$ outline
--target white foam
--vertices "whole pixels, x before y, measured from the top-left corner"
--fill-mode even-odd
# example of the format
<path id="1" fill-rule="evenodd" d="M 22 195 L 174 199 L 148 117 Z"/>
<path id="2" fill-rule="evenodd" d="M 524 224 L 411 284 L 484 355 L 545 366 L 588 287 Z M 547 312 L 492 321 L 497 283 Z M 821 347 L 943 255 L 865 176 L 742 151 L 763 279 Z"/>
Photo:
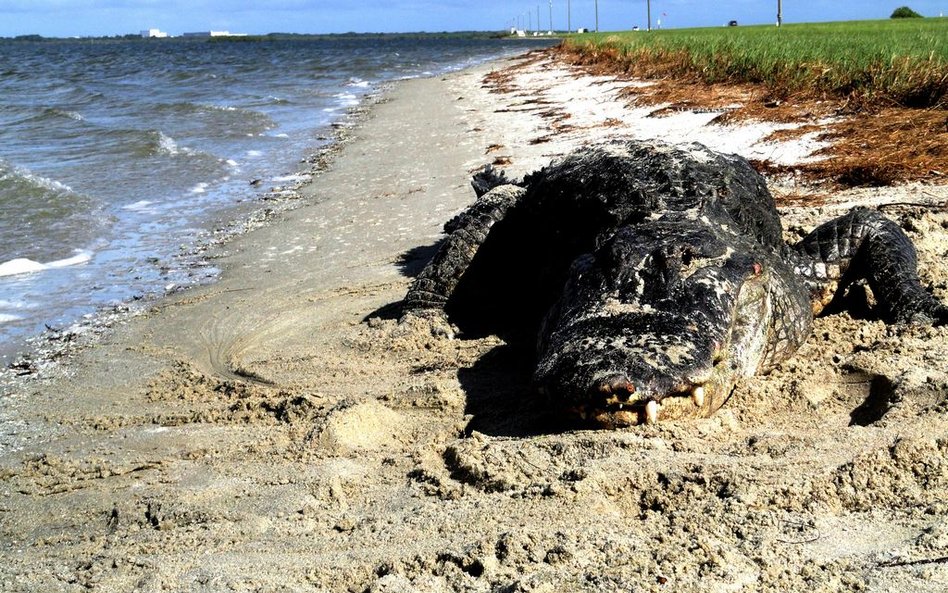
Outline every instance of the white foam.
<path id="1" fill-rule="evenodd" d="M 258 150 L 248 150 L 245 154 L 249 157 L 257 157 L 262 156 L 262 152 Z"/>
<path id="2" fill-rule="evenodd" d="M 35 174 L 28 169 L 24 167 L 13 165 L 0 159 L 0 180 L 14 179 L 18 177 L 45 189 L 58 192 L 73 192 L 71 187 L 58 181 L 54 180 Z"/>
<path id="3" fill-rule="evenodd" d="M 200 194 L 205 193 L 209 183 L 204 182 L 200 182 L 189 190 L 191 194 Z"/>
<path id="4" fill-rule="evenodd" d="M 180 150 L 174 139 L 159 131 L 159 150 L 168 154 L 174 155 L 179 154 Z"/>
<path id="5" fill-rule="evenodd" d="M 75 111 L 58 109 L 52 110 L 57 114 L 68 118 L 77 121 L 84 121 L 85 118 L 79 113 Z"/>
<path id="6" fill-rule="evenodd" d="M 17 258 L 0 264 L 0 277 L 40 272 L 50 269 L 54 269 L 68 267 L 82 264 L 91 260 L 92 256 L 91 252 L 83 250 L 76 250 L 76 255 L 71 257 L 46 263 L 42 263 L 26 258 Z"/>
<path id="7" fill-rule="evenodd" d="M 46 269 L 44 264 L 25 258 L 16 258 L 0 265 L 0 277 L 16 275 L 37 272 Z"/>
<path id="8" fill-rule="evenodd" d="M 147 200 L 141 200 L 134 203 L 125 206 L 121 209 L 133 211 L 139 211 L 149 209 L 147 208 L 155 202 Z"/>
<path id="9" fill-rule="evenodd" d="M 71 257 L 51 262 L 44 265 L 48 268 L 59 268 L 68 267 L 81 264 L 86 263 L 92 259 L 92 253 L 84 250 L 77 250 L 75 255 Z"/>
<path id="10" fill-rule="evenodd" d="M 296 174 L 292 175 L 287 175 L 273 178 L 272 181 L 279 183 L 295 182 L 306 181 L 311 179 L 311 175 L 305 174 Z"/>
<path id="11" fill-rule="evenodd" d="M 0 313 L 0 324 L 6 323 L 17 320 L 22 319 L 21 317 L 14 315 Z"/>
<path id="12" fill-rule="evenodd" d="M 196 150 L 186 147 L 179 146 L 177 142 L 171 137 L 159 131 L 158 148 L 159 152 L 173 156 L 181 154 L 186 155 L 192 155 L 196 154 Z"/>

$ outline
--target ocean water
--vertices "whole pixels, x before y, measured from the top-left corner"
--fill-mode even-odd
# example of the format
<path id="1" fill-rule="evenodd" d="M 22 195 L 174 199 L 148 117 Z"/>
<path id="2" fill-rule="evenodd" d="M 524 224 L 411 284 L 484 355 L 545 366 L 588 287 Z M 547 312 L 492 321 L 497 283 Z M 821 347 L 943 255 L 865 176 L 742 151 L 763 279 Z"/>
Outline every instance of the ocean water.
<path id="1" fill-rule="evenodd" d="M 209 263 L 181 258 L 214 227 L 225 224 L 237 207 L 260 199 L 265 191 L 301 170 L 300 162 L 332 141 L 331 126 L 380 85 L 398 79 L 435 75 L 532 48 L 521 41 L 421 38 L 339 38 L 317 41 L 213 42 L 180 40 L 33 42 L 0 41 L 0 365 L 9 364 L 28 338 L 48 328 L 62 328 L 105 308 L 190 284 L 212 281 L 217 271 Z"/>

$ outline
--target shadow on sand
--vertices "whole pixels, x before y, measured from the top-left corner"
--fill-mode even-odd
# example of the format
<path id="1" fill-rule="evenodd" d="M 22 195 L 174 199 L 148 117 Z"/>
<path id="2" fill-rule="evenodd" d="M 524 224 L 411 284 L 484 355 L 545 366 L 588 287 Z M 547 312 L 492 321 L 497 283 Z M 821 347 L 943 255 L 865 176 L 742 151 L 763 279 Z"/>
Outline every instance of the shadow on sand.
<path id="1" fill-rule="evenodd" d="M 441 239 L 433 244 L 415 247 L 401 254 L 394 264 L 406 278 L 416 278 L 438 251 L 445 239 Z M 383 306 L 371 312 L 363 318 L 363 324 L 374 317 L 387 320 L 398 320 L 403 314 L 403 301 L 397 301 Z"/>
<path id="2" fill-rule="evenodd" d="M 467 398 L 465 413 L 473 416 L 465 430 L 469 434 L 475 431 L 491 436 L 518 437 L 561 432 L 578 427 L 566 421 L 532 388 L 531 376 L 535 362 L 533 349 L 528 346 L 513 346 L 505 344 L 494 348 L 480 358 L 470 367 L 458 369 L 458 379 Z M 414 278 L 421 272 L 440 247 L 443 240 L 433 244 L 414 248 L 402 254 L 396 264 L 405 277 Z M 363 321 L 373 318 L 396 320 L 403 315 L 403 301 L 397 301 L 383 306 L 367 315 Z M 462 339 L 473 339 L 487 334 L 482 328 L 462 326 Z"/>
<path id="3" fill-rule="evenodd" d="M 503 345 L 496 347 L 484 355 L 472 367 L 459 369 L 458 374 L 459 381 L 467 397 L 465 412 L 473 417 L 465 430 L 469 434 L 475 431 L 491 436 L 521 437 L 561 432 L 578 428 L 565 420 L 562 414 L 557 414 L 555 408 L 533 389 L 531 378 L 534 362 L 534 353 L 525 349 Z"/>

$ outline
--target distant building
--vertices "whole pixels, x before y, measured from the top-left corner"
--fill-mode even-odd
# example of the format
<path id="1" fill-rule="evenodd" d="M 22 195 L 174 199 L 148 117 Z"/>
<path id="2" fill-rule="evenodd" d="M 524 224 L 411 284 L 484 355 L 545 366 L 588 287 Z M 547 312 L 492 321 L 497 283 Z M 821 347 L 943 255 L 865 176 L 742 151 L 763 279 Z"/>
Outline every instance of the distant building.
<path id="1" fill-rule="evenodd" d="M 149 29 L 147 30 L 141 30 L 140 34 L 142 38 L 167 38 L 168 34 L 157 29 Z"/>
<path id="2" fill-rule="evenodd" d="M 240 37 L 247 36 L 247 34 L 241 33 L 232 33 L 228 31 L 208 31 L 204 32 L 189 32 L 183 33 L 183 37 L 197 38 L 218 37 Z"/>

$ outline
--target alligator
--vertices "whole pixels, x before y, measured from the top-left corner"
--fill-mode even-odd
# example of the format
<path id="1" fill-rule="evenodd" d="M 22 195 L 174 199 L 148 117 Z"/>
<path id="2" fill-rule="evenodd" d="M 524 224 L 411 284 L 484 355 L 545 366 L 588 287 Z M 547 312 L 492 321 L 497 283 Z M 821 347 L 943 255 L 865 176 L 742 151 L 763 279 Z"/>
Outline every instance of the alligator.
<path id="1" fill-rule="evenodd" d="M 700 144 L 674 146 L 655 141 L 622 140 L 579 149 L 516 182 L 488 167 L 474 177 L 475 202 L 445 225 L 446 237 L 431 261 L 415 278 L 402 304 L 405 317 L 426 318 L 439 333 L 498 334 L 510 343 L 536 344 L 533 380 L 538 394 L 583 421 L 603 427 L 619 427 L 677 418 L 710 416 L 728 400 L 739 378 L 767 372 L 792 355 L 808 337 L 814 317 L 854 284 L 869 285 L 878 315 L 888 322 L 942 324 L 948 321 L 948 309 L 919 283 L 915 246 L 898 225 L 874 210 L 859 208 L 820 226 L 794 245 L 784 242 L 781 220 L 764 180 L 742 156 L 716 153 Z"/>

